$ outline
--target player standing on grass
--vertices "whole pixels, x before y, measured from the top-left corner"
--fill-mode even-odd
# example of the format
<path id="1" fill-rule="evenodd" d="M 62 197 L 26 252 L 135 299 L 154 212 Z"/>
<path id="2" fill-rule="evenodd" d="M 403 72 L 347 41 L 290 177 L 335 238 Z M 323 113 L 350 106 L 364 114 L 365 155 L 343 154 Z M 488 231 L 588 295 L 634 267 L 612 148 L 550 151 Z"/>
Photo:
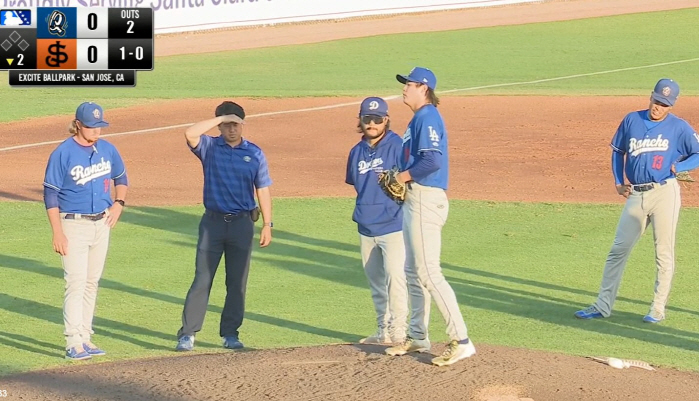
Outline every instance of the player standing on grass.
<path id="1" fill-rule="evenodd" d="M 124 206 L 128 183 L 125 166 L 117 149 L 110 143 L 100 138 L 101 128 L 110 125 L 104 120 L 103 109 L 95 103 L 87 102 L 80 104 L 68 131 L 73 135 L 60 144 L 50 155 L 44 181 L 44 199 L 49 221 L 53 232 L 53 249 L 61 255 L 66 285 L 63 308 L 66 344 L 66 360 L 81 360 L 107 353 L 91 342 L 92 327 L 99 281 L 103 271 L 109 245 L 110 229 L 116 225 Z M 110 191 L 112 181 L 114 181 L 116 199 L 112 201 Z"/>
<path id="2" fill-rule="evenodd" d="M 651 95 L 648 109 L 631 112 L 621 122 L 611 142 L 612 151 L 612 170 L 618 194 L 628 199 L 619 220 L 614 241 L 605 264 L 602 281 L 597 301 L 586 309 L 575 312 L 575 316 L 581 319 L 605 318 L 610 316 L 628 258 L 633 248 L 650 223 L 653 227 L 657 270 L 654 298 L 648 314 L 643 317 L 644 322 L 657 323 L 665 319 L 665 313 L 675 269 L 675 245 L 676 231 L 681 203 L 680 188 L 676 178 L 677 173 L 694 169 L 699 166 L 699 136 L 687 122 L 670 113 L 679 95 L 679 85 L 671 79 L 661 79 L 657 83 Z M 629 182 L 625 184 L 624 173 Z"/>

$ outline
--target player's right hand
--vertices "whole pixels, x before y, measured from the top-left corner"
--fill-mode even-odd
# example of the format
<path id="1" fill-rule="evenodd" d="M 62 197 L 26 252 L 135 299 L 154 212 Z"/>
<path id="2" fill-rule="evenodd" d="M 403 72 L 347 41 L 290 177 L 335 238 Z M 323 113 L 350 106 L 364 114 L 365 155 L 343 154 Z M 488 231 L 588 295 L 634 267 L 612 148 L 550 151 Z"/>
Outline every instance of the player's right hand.
<path id="1" fill-rule="evenodd" d="M 631 185 L 629 184 L 621 184 L 616 186 L 617 191 L 619 195 L 623 196 L 627 199 L 631 193 Z"/>
<path id="2" fill-rule="evenodd" d="M 58 253 L 62 256 L 66 256 L 68 249 L 68 240 L 66 236 L 62 233 L 55 233 L 53 237 L 53 245 L 54 251 Z"/>

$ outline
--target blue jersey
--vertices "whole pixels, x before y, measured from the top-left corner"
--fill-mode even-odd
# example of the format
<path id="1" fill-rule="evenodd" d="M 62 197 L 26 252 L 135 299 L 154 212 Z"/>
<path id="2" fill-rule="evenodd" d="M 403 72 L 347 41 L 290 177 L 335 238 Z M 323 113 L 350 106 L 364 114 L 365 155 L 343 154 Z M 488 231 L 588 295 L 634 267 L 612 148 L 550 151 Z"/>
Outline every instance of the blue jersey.
<path id="1" fill-rule="evenodd" d="M 235 213 L 254 210 L 256 206 L 254 197 L 255 189 L 265 188 L 272 184 L 265 155 L 258 146 L 244 139 L 239 145 L 232 147 L 225 142 L 224 138 L 220 136 L 214 137 L 202 134 L 198 146 L 190 149 L 202 161 L 204 176 L 203 200 L 205 208 L 218 213 Z"/>
<path id="2" fill-rule="evenodd" d="M 441 159 L 441 168 L 423 179 L 414 181 L 421 185 L 441 188 L 446 190 L 448 185 L 449 172 L 448 135 L 442 118 L 435 105 L 429 104 L 420 109 L 415 113 L 408 126 L 403 137 L 401 165 L 401 172 L 410 169 L 414 164 L 420 152 L 431 151 L 438 152 Z"/>
<path id="3" fill-rule="evenodd" d="M 699 153 L 699 137 L 687 122 L 669 113 L 664 120 L 657 122 L 651 121 L 648 117 L 648 109 L 630 113 L 625 117 L 619 126 L 611 142 L 611 147 L 615 151 L 626 155 L 625 166 L 624 170 L 627 178 L 631 184 L 660 183 L 674 176 L 670 167 L 680 159 L 695 153 Z"/>
<path id="4" fill-rule="evenodd" d="M 401 147 L 402 140 L 395 132 L 389 131 L 383 139 L 373 149 L 364 139 L 351 149 L 348 159 L 346 177 L 346 183 L 354 186 L 357 193 L 356 203 L 352 219 L 358 224 L 358 230 L 360 234 L 371 237 L 384 235 L 402 230 L 402 211 L 401 206 L 387 196 L 378 184 L 378 174 L 384 170 L 389 170 L 400 163 Z"/>
<path id="5" fill-rule="evenodd" d="M 110 143 L 102 139 L 89 146 L 83 146 L 77 143 L 75 139 L 71 137 L 62 142 L 50 155 L 45 174 L 43 186 L 58 191 L 59 211 L 65 213 L 93 214 L 102 212 L 112 205 L 110 190 L 111 180 L 119 178 L 126 174 L 125 166 L 120 155 L 115 147 Z"/>

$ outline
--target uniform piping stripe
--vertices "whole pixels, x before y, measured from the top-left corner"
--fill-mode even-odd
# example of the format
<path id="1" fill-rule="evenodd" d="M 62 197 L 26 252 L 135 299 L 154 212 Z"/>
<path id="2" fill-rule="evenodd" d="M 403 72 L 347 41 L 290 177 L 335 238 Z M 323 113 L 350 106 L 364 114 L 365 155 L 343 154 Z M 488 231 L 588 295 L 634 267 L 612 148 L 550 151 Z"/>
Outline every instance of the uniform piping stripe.
<path id="1" fill-rule="evenodd" d="M 615 151 L 619 153 L 625 153 L 624 151 L 618 148 L 613 145 L 610 145 L 611 148 Z"/>
<path id="2" fill-rule="evenodd" d="M 44 181 L 43 185 L 51 189 L 53 189 L 60 192 L 60 188 L 45 182 Z"/>

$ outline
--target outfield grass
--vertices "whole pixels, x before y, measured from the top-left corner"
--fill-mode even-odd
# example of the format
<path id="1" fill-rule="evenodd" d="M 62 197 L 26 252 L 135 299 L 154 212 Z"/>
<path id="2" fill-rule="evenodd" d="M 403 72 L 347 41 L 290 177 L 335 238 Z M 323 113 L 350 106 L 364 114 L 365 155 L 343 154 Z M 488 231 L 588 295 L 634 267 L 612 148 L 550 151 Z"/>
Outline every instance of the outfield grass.
<path id="1" fill-rule="evenodd" d="M 136 88 L 21 88 L 0 87 L 0 103 L 14 106 L 0 109 L 0 122 L 40 116 L 73 113 L 76 104 L 86 99 L 94 100 L 109 108 L 126 106 L 164 99 L 237 97 L 363 96 L 369 93 L 398 94 L 401 88 L 394 78 L 396 73 L 407 73 L 415 65 L 430 66 L 439 78 L 438 90 L 447 90 L 575 75 L 698 58 L 699 30 L 695 29 L 699 17 L 699 8 L 672 11 L 636 14 L 569 21 L 427 33 L 388 35 L 304 45 L 157 58 L 154 71 L 138 73 Z M 661 76 L 671 76 L 680 83 L 683 95 L 699 95 L 698 61 L 687 63 L 542 83 L 465 92 L 482 94 L 607 95 L 646 95 Z M 7 82 L 7 73 L 0 73 L 0 81 Z"/>
<path id="2" fill-rule="evenodd" d="M 699 308 L 696 301 L 696 284 L 699 280 L 694 252 L 699 230 L 699 209 L 684 209 L 680 218 L 677 249 L 678 268 L 666 322 L 653 326 L 641 322 L 652 297 L 655 270 L 651 231 L 645 235 L 631 256 L 612 319 L 585 321 L 574 319 L 573 312 L 590 304 L 597 294 L 603 263 L 612 240 L 621 205 L 534 204 L 452 201 L 448 225 L 444 228 L 443 269 L 457 294 L 474 342 L 540 349 L 579 355 L 602 355 L 644 360 L 699 372 Z M 249 348 L 262 348 L 352 342 L 373 331 L 374 317 L 369 291 L 360 264 L 356 227 L 351 221 L 352 199 L 275 199 L 275 239 L 269 249 L 255 249 L 249 282 L 247 313 L 240 337 Z M 128 207 L 112 236 L 112 243 L 98 299 L 95 341 L 110 352 L 103 361 L 170 355 L 175 344 L 183 300 L 192 279 L 197 226 L 202 207 L 168 208 Z M 7 216 L 0 227 L 0 342 L 0 374 L 69 365 L 63 358 L 62 313 L 63 280 L 59 257 L 52 252 L 49 226 L 41 203 L 0 203 L 0 215 Z M 196 352 L 222 352 L 217 328 L 224 295 L 224 274 L 217 277 L 203 331 L 198 336 Z M 444 325 L 435 306 L 429 335 L 434 342 L 445 341 Z"/>

